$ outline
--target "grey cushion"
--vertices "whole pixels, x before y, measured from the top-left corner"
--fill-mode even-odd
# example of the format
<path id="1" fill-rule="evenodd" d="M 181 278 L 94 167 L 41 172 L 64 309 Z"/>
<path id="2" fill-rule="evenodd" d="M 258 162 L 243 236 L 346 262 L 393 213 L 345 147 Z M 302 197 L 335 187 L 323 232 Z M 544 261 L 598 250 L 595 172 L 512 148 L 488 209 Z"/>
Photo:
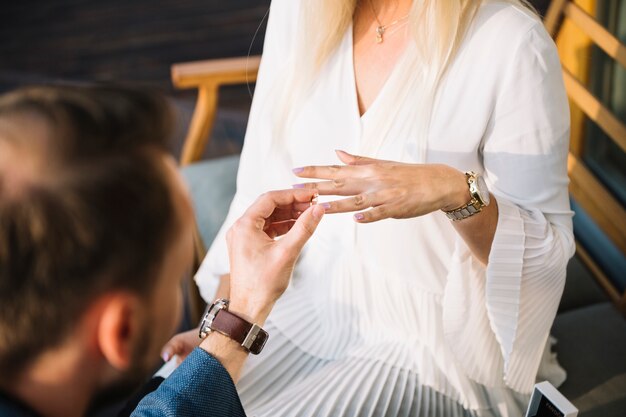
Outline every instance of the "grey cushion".
<path id="1" fill-rule="evenodd" d="M 181 171 L 188 185 L 192 197 L 199 230 L 204 244 L 208 249 L 224 221 L 236 190 L 236 178 L 239 161 L 239 155 L 235 155 L 216 159 L 207 160 L 184 167 Z"/>
<path id="2" fill-rule="evenodd" d="M 574 256 L 569 262 L 567 266 L 567 278 L 562 298 L 559 307 L 559 312 L 563 312 L 597 303 L 606 302 L 608 298 L 599 286 L 592 275 L 578 257 Z"/>
<path id="3" fill-rule="evenodd" d="M 567 381 L 558 389 L 580 409 L 580 417 L 599 416 L 603 417 L 626 416 L 626 320 L 608 301 L 562 313 L 557 316 L 552 331 L 558 342 L 556 349 L 559 361 L 568 373 Z"/>

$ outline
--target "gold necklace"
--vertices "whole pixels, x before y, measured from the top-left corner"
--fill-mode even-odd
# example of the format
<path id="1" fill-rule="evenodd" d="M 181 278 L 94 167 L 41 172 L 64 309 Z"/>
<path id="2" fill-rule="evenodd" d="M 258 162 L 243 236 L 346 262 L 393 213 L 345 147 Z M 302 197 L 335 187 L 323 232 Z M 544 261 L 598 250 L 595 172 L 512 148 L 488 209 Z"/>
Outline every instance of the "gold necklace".
<path id="1" fill-rule="evenodd" d="M 391 27 L 408 18 L 410 14 L 408 14 L 386 25 L 383 25 L 378 18 L 377 13 L 373 5 L 372 0 L 369 0 L 369 3 L 375 18 L 378 25 L 375 30 L 376 34 L 376 43 L 382 43 L 384 40 L 383 36 L 386 30 Z"/>

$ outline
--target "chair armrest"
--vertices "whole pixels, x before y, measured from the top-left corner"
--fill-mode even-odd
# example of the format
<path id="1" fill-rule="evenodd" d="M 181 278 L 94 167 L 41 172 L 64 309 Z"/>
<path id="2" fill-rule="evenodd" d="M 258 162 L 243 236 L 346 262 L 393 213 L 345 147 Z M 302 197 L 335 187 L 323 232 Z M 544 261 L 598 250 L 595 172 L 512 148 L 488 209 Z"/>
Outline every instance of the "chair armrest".
<path id="1" fill-rule="evenodd" d="M 178 88 L 198 88 L 198 97 L 194 111 L 185 141 L 180 161 L 183 166 L 199 160 L 208 142 L 217 110 L 219 87 L 225 85 L 241 84 L 256 81 L 261 58 L 259 56 L 208 60 L 174 64 L 171 68 L 171 75 L 174 86 Z"/>
<path id="2" fill-rule="evenodd" d="M 171 75 L 174 86 L 178 88 L 195 88 L 207 84 L 220 85 L 239 84 L 249 82 L 255 82 L 261 58 L 260 56 L 251 56 L 249 57 L 243 57 L 220 59 L 198 61 L 174 64 L 171 68 Z"/>

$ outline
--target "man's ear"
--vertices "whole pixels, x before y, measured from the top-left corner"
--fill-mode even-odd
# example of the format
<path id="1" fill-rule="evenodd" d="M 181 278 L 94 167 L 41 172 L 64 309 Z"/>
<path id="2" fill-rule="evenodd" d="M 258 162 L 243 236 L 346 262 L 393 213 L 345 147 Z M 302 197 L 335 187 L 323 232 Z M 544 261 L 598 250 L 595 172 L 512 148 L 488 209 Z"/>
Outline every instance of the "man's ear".
<path id="1" fill-rule="evenodd" d="M 135 295 L 123 292 L 107 295 L 100 313 L 97 325 L 97 343 L 103 355 L 111 366 L 121 371 L 125 371 L 133 365 L 134 352 L 141 336 L 141 326 L 143 309 L 141 300 Z"/>

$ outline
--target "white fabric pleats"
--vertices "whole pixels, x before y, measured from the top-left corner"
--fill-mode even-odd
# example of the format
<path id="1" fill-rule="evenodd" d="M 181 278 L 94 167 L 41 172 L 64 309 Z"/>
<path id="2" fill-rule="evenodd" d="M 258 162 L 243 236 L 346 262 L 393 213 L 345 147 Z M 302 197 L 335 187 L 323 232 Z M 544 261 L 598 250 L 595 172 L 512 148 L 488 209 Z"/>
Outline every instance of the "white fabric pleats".
<path id="1" fill-rule="evenodd" d="M 300 350 L 275 328 L 271 326 L 272 340 L 266 347 L 265 357 L 250 358 L 238 387 L 248 416 L 372 416 L 407 417 L 412 416 L 437 417 L 450 417 L 473 416 L 478 414 L 466 410 L 455 401 L 437 391 L 422 384 L 418 374 L 408 369 L 390 365 L 382 361 L 374 361 L 358 356 L 354 356 L 335 361 L 318 358 Z M 400 362 L 407 362 L 413 354 L 411 350 L 394 344 L 388 345 L 382 344 L 364 356 L 392 356 Z M 481 416 L 493 415 L 487 412 Z"/>
<path id="2" fill-rule="evenodd" d="M 567 186 L 566 160 L 569 131 L 569 113 L 556 48 L 538 19 L 518 8 L 498 1 L 484 3 L 440 87 L 425 139 L 413 111 L 423 97 L 403 68 L 394 71 L 365 117 L 359 117 L 354 88 L 351 28 L 320 74 L 313 87 L 298 106 L 285 143 L 273 148 L 277 91 L 292 55 L 300 0 L 273 0 L 263 56 L 238 173 L 237 191 L 228 216 L 196 277 L 204 299 L 212 302 L 219 276 L 230 271 L 224 233 L 261 192 L 288 187 L 299 181 L 290 170 L 297 166 L 338 164 L 335 148 L 376 158 L 414 163 L 443 163 L 464 171 L 472 170 L 483 174 L 499 208 L 498 226 L 486 267 L 475 258 L 442 212 L 411 219 L 383 221 L 365 225 L 355 224 L 350 214 L 327 215 L 297 261 L 291 284 L 268 318 L 270 338 L 266 352 L 250 359 L 238 387 L 247 413 L 252 416 L 466 416 L 521 416 L 541 362 L 547 342 L 564 283 L 566 264 L 574 249 Z M 398 65 L 411 62 L 410 47 Z"/>

